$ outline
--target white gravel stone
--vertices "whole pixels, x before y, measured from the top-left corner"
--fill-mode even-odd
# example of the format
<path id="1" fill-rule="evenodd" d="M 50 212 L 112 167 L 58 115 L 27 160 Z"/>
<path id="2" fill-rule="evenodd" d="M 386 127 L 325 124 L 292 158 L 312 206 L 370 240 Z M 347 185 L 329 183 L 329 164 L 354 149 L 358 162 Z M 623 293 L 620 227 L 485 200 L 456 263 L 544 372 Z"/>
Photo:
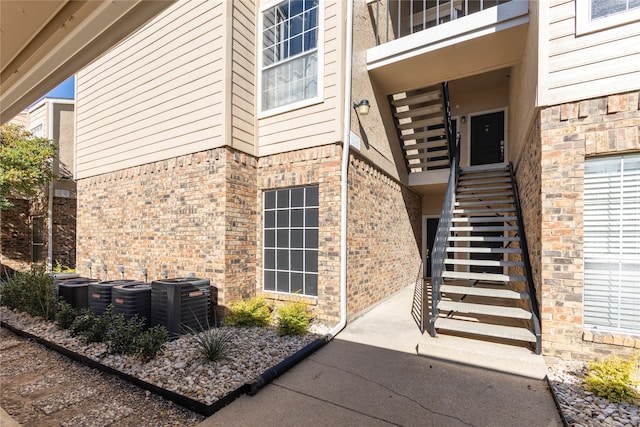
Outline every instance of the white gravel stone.
<path id="1" fill-rule="evenodd" d="M 209 405 L 245 383 L 255 379 L 267 369 L 277 364 L 321 336 L 317 334 L 310 334 L 299 337 L 280 337 L 274 328 L 245 328 L 223 327 L 233 332 L 233 351 L 227 360 L 210 362 L 201 355 L 193 338 L 185 336 L 167 343 L 164 350 L 152 360 L 145 364 L 132 356 L 110 355 L 106 353 L 106 345 L 102 343 L 86 345 L 76 338 L 70 336 L 68 331 L 59 329 L 53 324 L 18 311 L 0 307 L 0 319 L 8 324 L 62 346 L 77 353 L 95 358 L 101 363 L 158 386 L 181 394 Z"/>
<path id="2" fill-rule="evenodd" d="M 581 362 L 569 361 L 560 361 L 548 367 L 548 378 L 559 401 L 562 412 L 570 426 L 574 427 L 585 426 L 639 426 L 640 418 L 638 418 L 638 404 L 624 402 L 619 404 L 610 402 L 606 399 L 599 397 L 584 389 L 584 375 L 585 364 Z"/>

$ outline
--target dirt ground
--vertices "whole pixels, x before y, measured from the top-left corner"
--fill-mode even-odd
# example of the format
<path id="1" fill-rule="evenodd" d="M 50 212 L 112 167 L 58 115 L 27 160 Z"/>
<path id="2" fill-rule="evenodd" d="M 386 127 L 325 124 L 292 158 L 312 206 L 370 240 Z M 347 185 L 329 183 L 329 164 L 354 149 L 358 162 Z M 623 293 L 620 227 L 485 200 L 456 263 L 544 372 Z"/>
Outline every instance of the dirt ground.
<path id="1" fill-rule="evenodd" d="M 19 337 L 4 329 L 0 329 L 0 406 L 19 423 L 26 426 L 167 426 L 192 426 L 202 421 L 204 417 L 117 378 L 77 363 L 32 341 Z"/>

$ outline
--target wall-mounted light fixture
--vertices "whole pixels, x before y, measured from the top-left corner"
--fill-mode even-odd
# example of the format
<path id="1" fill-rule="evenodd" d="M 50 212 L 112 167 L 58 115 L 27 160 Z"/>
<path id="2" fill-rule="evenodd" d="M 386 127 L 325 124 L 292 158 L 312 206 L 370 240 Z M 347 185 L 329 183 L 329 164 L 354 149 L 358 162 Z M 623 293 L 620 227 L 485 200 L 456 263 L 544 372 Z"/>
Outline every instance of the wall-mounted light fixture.
<path id="1" fill-rule="evenodd" d="M 461 116 L 461 122 L 462 124 L 466 124 L 466 116 Z"/>
<path id="2" fill-rule="evenodd" d="M 353 102 L 353 107 L 359 115 L 363 116 L 368 114 L 370 109 L 370 104 L 368 100 L 367 99 L 363 99 L 358 103 Z"/>

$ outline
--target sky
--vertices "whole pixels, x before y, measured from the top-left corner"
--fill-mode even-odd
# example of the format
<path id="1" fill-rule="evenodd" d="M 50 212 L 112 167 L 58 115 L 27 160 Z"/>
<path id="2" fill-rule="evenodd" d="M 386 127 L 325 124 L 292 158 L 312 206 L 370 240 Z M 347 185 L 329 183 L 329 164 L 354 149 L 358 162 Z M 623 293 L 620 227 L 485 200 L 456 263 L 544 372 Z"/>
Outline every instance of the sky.
<path id="1" fill-rule="evenodd" d="M 54 98 L 75 99 L 75 76 L 72 76 L 50 91 L 44 96 L 40 98 L 35 102 L 30 105 L 30 107 L 38 103 L 44 98 Z"/>

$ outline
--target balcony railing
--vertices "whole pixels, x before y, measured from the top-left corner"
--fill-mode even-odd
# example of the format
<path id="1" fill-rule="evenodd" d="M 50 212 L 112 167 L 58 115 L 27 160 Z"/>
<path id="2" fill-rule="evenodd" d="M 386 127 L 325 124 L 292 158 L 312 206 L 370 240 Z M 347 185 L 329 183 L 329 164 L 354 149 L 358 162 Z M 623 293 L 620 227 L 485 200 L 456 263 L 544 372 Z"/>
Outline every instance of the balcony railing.
<path id="1" fill-rule="evenodd" d="M 374 26 L 376 38 L 376 45 L 378 45 L 455 20 L 510 1 L 512 0 L 367 0 L 371 13 L 375 19 Z"/>

